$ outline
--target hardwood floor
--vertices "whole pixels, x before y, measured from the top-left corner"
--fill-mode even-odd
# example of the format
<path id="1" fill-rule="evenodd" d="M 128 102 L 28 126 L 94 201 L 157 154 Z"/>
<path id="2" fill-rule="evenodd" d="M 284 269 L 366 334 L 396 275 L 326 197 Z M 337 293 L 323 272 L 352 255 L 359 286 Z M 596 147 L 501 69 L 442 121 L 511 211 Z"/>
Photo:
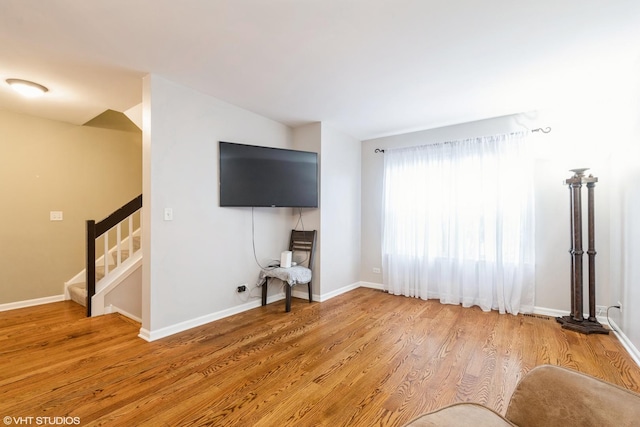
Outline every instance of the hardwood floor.
<path id="1" fill-rule="evenodd" d="M 503 413 L 515 386 L 524 373 L 539 364 L 550 363 L 575 369 L 640 392 L 640 370 L 613 335 L 583 335 L 561 329 L 554 319 L 538 316 L 513 316 L 389 295 L 375 290 L 361 288 L 319 304 L 293 298 L 291 313 L 284 313 L 283 301 L 223 319 L 150 344 L 138 338 L 139 325 L 117 314 L 88 319 L 83 317 L 84 308 L 69 301 L 0 313 L 0 417 L 79 417 L 80 425 L 167 426 L 190 425 L 234 426 L 398 426 L 419 414 L 454 402 L 475 401 Z"/>

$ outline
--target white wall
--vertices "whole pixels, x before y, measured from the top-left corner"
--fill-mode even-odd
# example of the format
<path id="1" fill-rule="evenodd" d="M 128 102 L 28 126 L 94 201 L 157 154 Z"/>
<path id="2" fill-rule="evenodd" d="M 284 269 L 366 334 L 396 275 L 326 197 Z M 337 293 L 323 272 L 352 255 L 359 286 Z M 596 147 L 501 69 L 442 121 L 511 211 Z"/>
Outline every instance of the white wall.
<path id="1" fill-rule="evenodd" d="M 640 166 L 638 159 L 640 136 L 640 76 L 640 59 L 632 68 L 631 77 L 624 85 L 617 84 L 618 89 L 605 109 L 616 112 L 608 121 L 607 138 L 609 144 L 614 146 L 611 168 L 613 177 L 610 215 L 611 221 L 611 280 L 610 299 L 613 304 L 622 303 L 622 310 L 610 309 L 611 320 L 621 329 L 623 339 L 635 356 L 636 360 L 640 365 L 640 312 L 637 308 L 640 304 L 640 223 L 638 212 L 640 212 Z"/>
<path id="2" fill-rule="evenodd" d="M 640 222 L 638 212 L 640 212 L 640 165 L 634 164 L 634 160 L 628 156 L 629 151 L 624 151 L 615 157 L 617 169 L 618 186 L 616 190 L 616 196 L 611 206 L 612 212 L 612 253 L 611 262 L 612 268 L 611 281 L 612 285 L 611 294 L 612 304 L 622 303 L 622 311 L 614 309 L 610 310 L 611 318 L 635 347 L 637 360 L 640 362 L 640 311 L 636 308 L 640 307 Z"/>
<path id="3" fill-rule="evenodd" d="M 210 319 L 213 313 L 228 312 L 246 303 L 247 294 L 236 294 L 236 287 L 242 283 L 256 284 L 259 272 L 252 250 L 252 233 L 251 208 L 222 208 L 218 206 L 218 140 L 292 149 L 292 130 L 286 126 L 174 83 L 156 75 L 144 78 L 143 115 L 143 186 L 144 195 L 142 247 L 144 251 L 142 335 L 150 340 L 198 324 L 198 319 Z M 292 209 L 274 208 L 256 208 L 255 213 L 255 240 L 257 256 L 260 262 L 279 257 L 280 252 L 287 246 L 292 220 Z M 164 208 L 173 208 L 173 221 L 163 221 Z M 251 294 L 259 298 L 259 289 L 254 289 Z"/>
<path id="4" fill-rule="evenodd" d="M 321 270 L 322 277 L 321 286 L 322 295 L 331 294 L 351 285 L 357 285 L 360 280 L 361 242 L 360 231 L 361 207 L 361 142 L 323 123 L 322 127 L 321 198 L 322 259 Z"/>
<path id="5" fill-rule="evenodd" d="M 306 229 L 316 228 L 319 232 L 316 253 L 314 277 L 313 284 L 314 292 L 321 300 L 329 297 L 359 283 L 361 241 L 360 240 L 360 184 L 361 142 L 339 131 L 324 123 L 313 123 L 293 129 L 294 145 L 297 149 L 319 152 L 320 174 L 320 209 L 306 211 L 304 219 Z"/>
<path id="6" fill-rule="evenodd" d="M 136 319 L 141 319 L 142 314 L 141 310 L 142 304 L 142 268 L 140 267 L 133 272 L 117 286 L 111 291 L 104 296 L 104 307 L 112 306 L 112 308 L 125 313 Z"/>
<path id="7" fill-rule="evenodd" d="M 151 75 L 144 79 L 143 124 L 143 179 L 144 203 L 142 216 L 144 263 L 142 274 L 142 337 L 154 339 L 254 306 L 246 303 L 260 299 L 260 288 L 254 288 L 248 294 L 236 294 L 236 287 L 241 284 L 255 285 L 260 272 L 252 250 L 252 208 L 219 208 L 218 203 L 218 140 L 319 152 L 320 197 L 318 209 L 303 209 L 304 227 L 319 230 L 314 276 L 314 293 L 322 299 L 359 282 L 360 258 L 360 142 L 324 124 L 314 123 L 294 129 L 169 81 L 159 76 Z M 256 256 L 261 265 L 279 257 L 280 252 L 287 248 L 290 230 L 298 219 L 298 210 L 286 208 L 256 208 L 254 212 Z M 173 221 L 163 221 L 164 208 L 173 209 Z M 280 292 L 278 287 L 269 290 L 272 296 Z"/>
<path id="8" fill-rule="evenodd" d="M 509 116 L 418 132 L 364 141 L 362 151 L 362 261 L 361 280 L 374 283 L 382 283 L 382 275 L 373 273 L 373 268 L 381 268 L 381 222 L 383 155 L 374 153 L 374 149 L 420 145 L 550 126 L 553 132 L 547 134 L 536 133 L 530 136 L 535 153 L 536 277 L 536 306 L 547 309 L 570 311 L 570 276 L 568 191 L 562 180 L 572 176 L 568 169 L 591 165 L 593 172 L 603 181 L 596 186 L 596 204 L 597 294 L 597 305 L 609 304 L 609 262 L 608 195 L 607 174 L 609 170 L 607 156 L 583 158 L 584 139 L 575 135 L 577 126 L 556 113 L 548 112 Z"/>
<path id="9" fill-rule="evenodd" d="M 321 123 L 317 122 L 297 127 L 293 129 L 293 144 L 295 149 L 306 151 L 317 152 L 319 165 L 318 171 L 319 177 L 319 208 L 315 209 L 302 209 L 302 219 L 305 230 L 316 230 L 316 249 L 314 263 L 314 269 L 312 283 L 312 291 L 316 298 L 321 294 L 322 273 L 321 269 L 322 263 L 322 238 L 321 221 L 322 199 L 322 164 L 323 158 L 321 140 Z M 295 296 L 304 297 L 306 291 L 301 287 L 294 287 L 293 291 Z M 291 228 L 296 226 L 299 218 L 298 209 L 294 209 L 294 221 Z"/>

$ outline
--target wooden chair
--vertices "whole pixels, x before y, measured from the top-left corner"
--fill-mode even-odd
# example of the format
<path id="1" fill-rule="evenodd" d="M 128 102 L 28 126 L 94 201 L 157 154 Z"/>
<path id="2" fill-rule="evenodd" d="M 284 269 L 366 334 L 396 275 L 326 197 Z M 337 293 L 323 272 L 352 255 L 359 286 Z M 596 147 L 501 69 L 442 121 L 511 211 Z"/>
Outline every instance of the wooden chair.
<path id="1" fill-rule="evenodd" d="M 299 260 L 299 254 L 303 252 L 306 253 L 304 259 L 298 263 L 307 265 L 294 265 L 289 268 L 277 267 L 262 270 L 262 275 L 265 280 L 262 286 L 262 306 L 266 305 L 267 301 L 267 292 L 270 279 L 276 278 L 281 280 L 285 283 L 286 293 L 286 301 L 285 308 L 286 312 L 291 312 L 291 301 L 292 287 L 301 284 L 308 284 L 309 302 L 313 302 L 312 295 L 312 274 L 316 242 L 316 230 L 306 231 L 302 231 L 292 230 L 290 239 L 289 250 L 293 252 L 293 261 Z"/>

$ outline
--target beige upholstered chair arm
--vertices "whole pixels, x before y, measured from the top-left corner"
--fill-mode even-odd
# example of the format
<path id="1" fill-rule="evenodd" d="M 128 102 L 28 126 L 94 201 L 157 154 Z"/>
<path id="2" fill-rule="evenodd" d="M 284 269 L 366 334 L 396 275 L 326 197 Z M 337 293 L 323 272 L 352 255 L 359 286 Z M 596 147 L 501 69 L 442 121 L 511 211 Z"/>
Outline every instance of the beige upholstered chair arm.
<path id="1" fill-rule="evenodd" d="M 424 414 L 410 421 L 404 427 L 460 427 L 464 426 L 483 427 L 514 427 L 514 425 L 507 421 L 499 414 L 481 405 L 473 403 L 458 403 L 440 409 L 427 414 Z"/>
<path id="2" fill-rule="evenodd" d="M 505 418 L 520 427 L 578 427 L 629 426 L 640 425 L 640 395 L 625 389 L 589 376 L 556 366 L 544 365 L 532 369 L 518 384 L 509 404 Z"/>

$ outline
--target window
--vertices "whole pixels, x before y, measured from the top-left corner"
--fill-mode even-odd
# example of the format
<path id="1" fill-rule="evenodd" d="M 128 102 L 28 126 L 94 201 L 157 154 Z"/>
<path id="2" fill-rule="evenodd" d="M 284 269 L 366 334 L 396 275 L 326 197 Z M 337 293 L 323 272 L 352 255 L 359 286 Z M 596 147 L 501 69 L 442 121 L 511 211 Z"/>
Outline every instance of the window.
<path id="1" fill-rule="evenodd" d="M 386 150 L 384 172 L 383 245 L 384 282 L 388 292 L 424 298 L 439 298 L 442 302 L 478 306 L 485 310 L 495 309 L 514 313 L 533 310 L 534 280 L 534 242 L 533 165 L 526 146 L 526 133 L 517 133 L 408 148 Z"/>

